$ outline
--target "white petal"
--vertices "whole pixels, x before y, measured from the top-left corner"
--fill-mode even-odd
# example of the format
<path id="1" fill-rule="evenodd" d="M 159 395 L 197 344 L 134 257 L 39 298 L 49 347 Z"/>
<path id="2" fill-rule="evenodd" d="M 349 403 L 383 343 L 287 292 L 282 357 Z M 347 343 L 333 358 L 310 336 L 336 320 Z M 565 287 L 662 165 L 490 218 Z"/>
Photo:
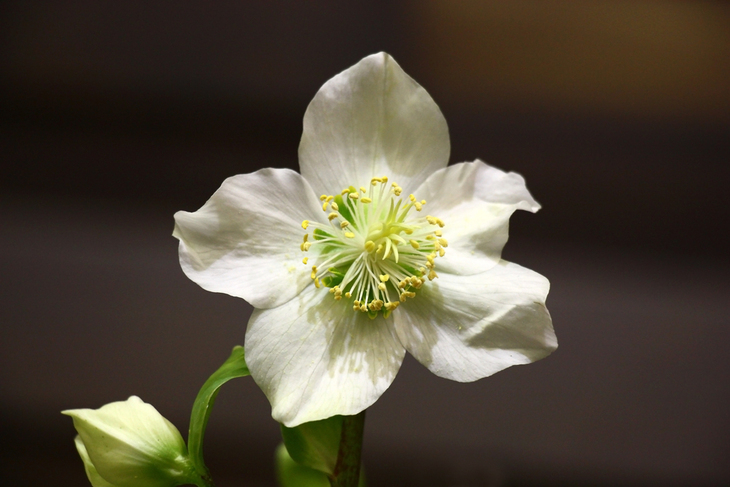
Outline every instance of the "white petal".
<path id="1" fill-rule="evenodd" d="M 508 238 L 509 218 L 515 210 L 520 209 L 535 212 L 541 207 L 532 197 L 526 187 L 524 179 L 517 173 L 506 173 L 477 160 L 471 163 L 461 163 L 443 169 L 430 176 L 416 192 L 416 197 L 427 201 L 424 212 L 442 219 L 445 223 L 443 233 L 449 244 L 444 257 L 437 260 L 437 269 L 455 274 L 468 275 L 486 271 L 500 261 L 502 249 Z"/>
<path id="2" fill-rule="evenodd" d="M 298 294 L 311 281 L 302 260 L 306 254 L 299 249 L 306 231 L 301 227 L 303 220 L 323 219 L 323 214 L 319 201 L 306 181 L 296 172 L 286 169 L 263 169 L 254 173 L 229 177 L 204 206 L 195 213 L 179 212 L 175 214 L 176 227 L 173 235 L 180 240 L 179 253 L 181 267 L 188 277 L 206 290 L 224 293 L 243 298 L 257 308 L 267 308 L 282 304 Z"/>
<path id="3" fill-rule="evenodd" d="M 402 186 L 407 193 L 412 191 L 433 172 L 447 165 L 450 149 L 447 124 L 440 110 L 428 93 L 402 70 L 398 64 L 386 53 L 379 53 L 367 57 L 325 83 L 309 105 L 304 117 L 304 129 L 299 149 L 300 171 L 318 193 L 334 194 L 350 186 L 366 186 L 372 177 L 387 176 Z"/>
<path id="4" fill-rule="evenodd" d="M 326 288 L 318 289 L 312 285 L 291 301 L 277 308 L 265 310 L 255 310 L 249 322 L 245 340 L 246 361 L 253 377 L 272 403 L 272 418 L 290 427 L 336 415 L 352 415 L 360 412 L 374 403 L 391 384 L 401 365 L 405 351 L 395 334 L 391 321 L 386 323 L 380 315 L 372 321 L 365 313 L 353 311 L 351 300 L 335 301 Z"/>
<path id="5" fill-rule="evenodd" d="M 543 276 L 515 264 L 503 261 L 487 272 L 469 276 L 456 276 L 442 273 L 437 279 L 424 285 L 416 298 L 407 301 L 393 313 L 399 338 L 411 354 L 436 375 L 461 382 L 469 382 L 491 375 L 512 365 L 525 364 L 541 359 L 557 348 L 557 342 L 545 301 L 550 285 Z"/>
<path id="6" fill-rule="evenodd" d="M 83 461 L 86 473 L 89 480 L 93 487 L 116 487 L 104 479 L 98 472 L 89 457 L 85 446 L 80 436 L 78 434 L 75 438 L 75 445 L 79 454 Z"/>

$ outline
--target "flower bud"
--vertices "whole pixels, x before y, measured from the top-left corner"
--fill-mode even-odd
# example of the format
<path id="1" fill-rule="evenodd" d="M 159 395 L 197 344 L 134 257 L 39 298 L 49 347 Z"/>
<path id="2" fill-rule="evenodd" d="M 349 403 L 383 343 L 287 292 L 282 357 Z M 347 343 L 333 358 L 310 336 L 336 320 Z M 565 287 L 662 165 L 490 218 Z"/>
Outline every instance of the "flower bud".
<path id="1" fill-rule="evenodd" d="M 177 428 L 160 414 L 152 405 L 145 403 L 138 397 L 132 396 L 127 401 L 113 402 L 96 410 L 88 409 L 67 410 L 61 413 L 71 416 L 78 434 L 76 444 L 85 466 L 89 479 L 94 487 L 169 487 L 196 482 L 195 470 L 188 456 L 187 447 Z"/>

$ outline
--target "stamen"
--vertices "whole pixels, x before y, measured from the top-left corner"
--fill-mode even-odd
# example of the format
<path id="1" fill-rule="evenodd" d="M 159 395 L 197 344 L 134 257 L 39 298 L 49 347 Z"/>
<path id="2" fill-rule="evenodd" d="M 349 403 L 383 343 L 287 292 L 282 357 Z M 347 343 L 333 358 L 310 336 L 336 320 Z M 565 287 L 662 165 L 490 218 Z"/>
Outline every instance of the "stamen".
<path id="1" fill-rule="evenodd" d="M 442 235 L 443 221 L 436 216 L 419 214 L 427 201 L 417 199 L 415 194 L 401 197 L 404 189 L 384 176 L 371 178 L 365 186 L 350 186 L 335 196 L 321 195 L 322 207 L 328 217 L 329 225 L 307 220 L 302 220 L 302 229 L 314 228 L 311 241 L 308 232 L 304 234 L 300 247 L 302 251 L 313 250 L 312 256 L 301 259 L 305 266 L 312 260 L 310 276 L 317 288 L 325 287 L 335 300 L 353 299 L 353 311 L 365 312 L 370 319 L 376 319 L 381 312 L 384 319 L 403 302 L 415 298 L 425 283 L 437 277 L 435 259 L 444 256 L 448 242 Z"/>

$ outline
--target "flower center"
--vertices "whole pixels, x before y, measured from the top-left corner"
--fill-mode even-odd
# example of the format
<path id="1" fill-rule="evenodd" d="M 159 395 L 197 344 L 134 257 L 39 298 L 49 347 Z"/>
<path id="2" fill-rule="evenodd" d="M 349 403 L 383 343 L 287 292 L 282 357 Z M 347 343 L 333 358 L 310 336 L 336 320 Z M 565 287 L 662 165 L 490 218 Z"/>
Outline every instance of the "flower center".
<path id="1" fill-rule="evenodd" d="M 421 212 L 426 201 L 418 201 L 412 193 L 408 198 L 401 197 L 402 188 L 395 183 L 388 184 L 387 176 L 371 179 L 370 186 L 357 188 L 350 186 L 337 195 L 321 195 L 322 208 L 328 215 L 329 224 L 303 221 L 302 226 L 304 230 L 312 229 L 312 235 L 306 233 L 300 247 L 302 251 L 311 252 L 311 256 L 303 259 L 305 265 L 311 265 L 311 277 L 316 287 L 328 287 L 335 300 L 353 299 L 353 310 L 367 313 L 374 319 L 381 311 L 386 318 L 401 303 L 415 296 L 424 283 L 437 277 L 435 270 L 435 259 L 443 256 L 448 245 L 442 234 L 443 220 L 430 215 L 422 216 Z"/>

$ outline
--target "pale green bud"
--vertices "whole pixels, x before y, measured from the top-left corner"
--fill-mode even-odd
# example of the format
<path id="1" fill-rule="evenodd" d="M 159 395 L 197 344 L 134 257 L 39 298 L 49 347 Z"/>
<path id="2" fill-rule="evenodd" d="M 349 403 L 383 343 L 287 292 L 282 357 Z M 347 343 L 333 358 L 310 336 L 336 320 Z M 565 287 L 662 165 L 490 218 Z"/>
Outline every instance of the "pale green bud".
<path id="1" fill-rule="evenodd" d="M 94 487 L 171 487 L 184 484 L 196 483 L 197 476 L 190 460 L 184 440 L 176 427 L 161 415 L 152 405 L 145 403 L 138 397 L 132 396 L 128 400 L 107 404 L 96 410 L 88 409 L 67 410 L 61 413 L 71 416 L 78 434 L 76 444 L 85 466 L 89 479 Z"/>

